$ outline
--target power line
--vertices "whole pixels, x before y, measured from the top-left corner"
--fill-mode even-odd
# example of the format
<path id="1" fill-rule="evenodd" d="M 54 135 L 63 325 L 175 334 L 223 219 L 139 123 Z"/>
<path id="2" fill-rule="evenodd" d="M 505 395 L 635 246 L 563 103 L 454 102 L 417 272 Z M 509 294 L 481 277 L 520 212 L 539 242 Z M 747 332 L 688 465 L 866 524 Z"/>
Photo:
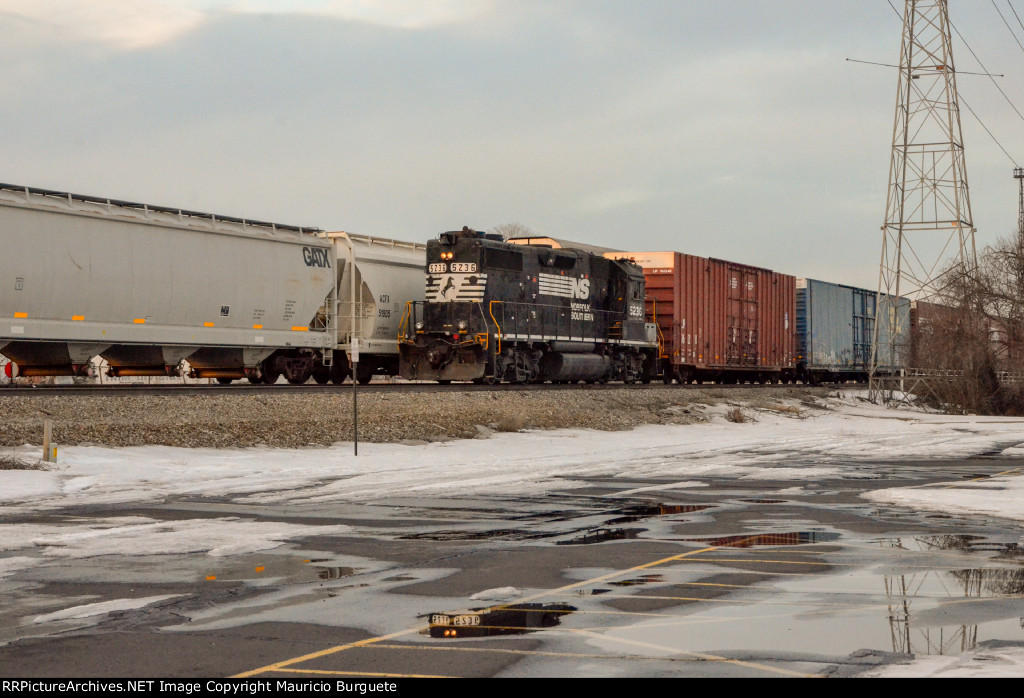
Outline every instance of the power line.
<path id="1" fill-rule="evenodd" d="M 1020 167 L 1014 159 L 986 125 L 974 111 L 962 96 L 961 94 L 958 97 L 960 103 L 967 108 L 970 113 L 978 122 L 990 137 L 1013 164 L 1016 167 Z"/>
<path id="2" fill-rule="evenodd" d="M 1016 34 L 1006 19 L 994 0 L 990 0 L 991 4 L 999 15 L 1004 24 L 1010 32 L 1018 46 L 1021 48 L 1022 52 L 1024 52 L 1024 45 L 1022 45 Z"/>
<path id="3" fill-rule="evenodd" d="M 1020 25 L 1024 30 L 1024 22 L 1022 22 L 1020 17 L 1016 10 L 1010 1 L 1011 0 L 1006 1 L 1017 20 Z"/>
<path id="4" fill-rule="evenodd" d="M 851 62 L 885 67 L 900 68 L 898 65 L 878 62 L 867 61 L 855 59 L 847 58 L 846 61 Z M 1005 74 L 997 74 L 962 71 L 957 71 L 957 75 L 970 75 L 996 77 L 1005 77 Z"/>

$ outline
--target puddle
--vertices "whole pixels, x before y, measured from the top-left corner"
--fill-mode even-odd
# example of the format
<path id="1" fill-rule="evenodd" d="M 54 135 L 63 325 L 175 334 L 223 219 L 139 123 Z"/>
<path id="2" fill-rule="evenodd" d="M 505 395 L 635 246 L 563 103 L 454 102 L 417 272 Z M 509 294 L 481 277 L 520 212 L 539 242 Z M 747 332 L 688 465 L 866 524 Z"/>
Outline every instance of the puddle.
<path id="1" fill-rule="evenodd" d="M 526 540 L 553 537 L 559 533 L 530 531 L 519 529 L 498 529 L 481 531 L 477 530 L 440 530 L 406 534 L 398 536 L 399 540 L 465 541 L 486 540 Z"/>
<path id="2" fill-rule="evenodd" d="M 707 504 L 667 505 L 657 504 L 653 505 L 636 505 L 623 508 L 617 511 L 621 516 L 607 520 L 605 524 L 612 525 L 637 522 L 642 519 L 657 516 L 665 516 L 679 514 L 684 514 L 700 512 L 715 507 Z"/>
<path id="3" fill-rule="evenodd" d="M 689 538 L 684 540 L 695 542 L 704 543 L 711 546 L 720 547 L 744 548 L 766 546 L 795 546 L 834 541 L 840 539 L 840 534 L 832 532 L 818 531 L 803 531 L 800 532 L 753 534 L 708 538 Z"/>
<path id="4" fill-rule="evenodd" d="M 659 583 L 664 581 L 664 576 L 660 574 L 647 574 L 636 578 L 608 583 L 613 586 L 626 587 L 638 586 L 653 583 Z"/>
<path id="5" fill-rule="evenodd" d="M 572 539 L 565 541 L 557 541 L 555 545 L 582 545 L 599 543 L 609 541 L 635 539 L 641 533 L 647 530 L 642 528 L 618 528 L 614 529 L 599 529 L 585 533 Z"/>
<path id="6" fill-rule="evenodd" d="M 730 597 L 731 604 L 702 603 L 677 617 L 642 620 L 631 625 L 612 628 L 590 643 L 612 652 L 641 643 L 666 653 L 695 652 L 767 652 L 772 658 L 788 652 L 841 657 L 863 649 L 907 655 L 957 655 L 991 643 L 1024 643 L 1024 568 L 1003 567 L 993 558 L 993 566 L 964 569 L 929 569 L 924 565 L 911 564 L 912 574 L 870 574 L 866 568 L 838 573 L 786 576 Z M 910 543 L 904 549 L 893 549 L 902 563 L 912 551 L 934 558 L 931 547 Z M 884 554 L 874 559 L 886 567 Z"/>
<path id="7" fill-rule="evenodd" d="M 356 569 L 351 567 L 318 567 L 318 578 L 322 580 L 340 579 L 355 574 Z"/>
<path id="8" fill-rule="evenodd" d="M 995 553 L 998 559 L 1016 560 L 1024 556 L 1024 550 L 1018 542 L 1000 543 L 979 535 L 974 535 L 956 534 L 958 535 L 930 535 L 901 538 L 883 538 L 875 541 L 883 546 L 911 550 L 926 551 L 930 550 L 951 551 L 959 551 L 969 553 Z"/>
<path id="9" fill-rule="evenodd" d="M 461 611 L 428 614 L 429 622 L 428 635 L 434 638 L 463 638 L 523 634 L 559 625 L 563 616 L 578 610 L 573 606 L 562 603 L 524 603 L 493 607 L 472 609 Z"/>

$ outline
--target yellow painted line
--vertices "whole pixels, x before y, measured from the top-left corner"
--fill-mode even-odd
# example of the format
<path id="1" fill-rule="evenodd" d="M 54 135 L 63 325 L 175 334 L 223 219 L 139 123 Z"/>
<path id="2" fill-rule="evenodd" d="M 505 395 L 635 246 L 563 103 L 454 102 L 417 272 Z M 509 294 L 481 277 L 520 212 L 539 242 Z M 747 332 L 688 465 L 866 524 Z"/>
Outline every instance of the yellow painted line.
<path id="1" fill-rule="evenodd" d="M 14 318 L 19 319 L 26 319 L 28 318 L 28 314 L 24 312 L 15 312 L 14 314 Z"/>
<path id="2" fill-rule="evenodd" d="M 346 671 L 312 670 L 290 669 L 280 669 L 279 672 L 284 673 L 314 674 L 319 675 L 358 676 L 370 677 L 393 678 L 461 678 L 456 676 L 407 674 L 368 672 Z"/>
<path id="3" fill-rule="evenodd" d="M 550 596 L 561 594 L 581 587 L 664 565 L 673 562 L 687 559 L 699 554 L 720 550 L 715 547 L 708 547 L 671 556 L 626 569 L 613 572 L 583 581 L 544 591 L 516 600 L 516 604 L 527 603 Z M 343 645 L 333 647 L 238 674 L 230 678 L 246 678 L 260 674 L 284 670 L 288 666 L 334 654 L 345 650 L 377 644 L 396 638 L 419 633 L 420 629 L 414 628 Z M 762 670 L 767 672 L 795 676 L 814 676 L 768 666 L 697 653 L 688 652 L 637 641 L 623 641 L 629 644 L 645 645 L 649 648 L 697 657 L 709 661 L 719 661 Z M 508 604 L 493 606 L 483 612 L 503 608 Z M 588 631 L 573 631 L 602 637 Z"/>
<path id="4" fill-rule="evenodd" d="M 143 318 L 137 318 L 133 320 L 134 325 L 135 324 L 145 324 L 146 320 Z"/>
<path id="5" fill-rule="evenodd" d="M 337 646 L 255 669 L 235 675 L 229 678 L 245 678 L 263 673 L 281 671 L 292 665 L 330 655 L 353 648 L 365 646 L 396 638 L 419 633 L 420 629 L 414 628 L 355 642 Z"/>
<path id="6" fill-rule="evenodd" d="M 473 647 L 457 644 L 442 643 L 427 645 L 376 645 L 378 649 L 476 653 L 506 654 L 518 656 L 531 656 L 557 658 L 641 661 L 697 662 L 705 660 L 699 658 L 691 657 L 673 657 L 657 655 L 626 655 L 555 652 L 536 650 L 520 650 L 504 648 Z"/>
<path id="7" fill-rule="evenodd" d="M 608 580 L 666 564 L 672 562 L 685 559 L 693 555 L 714 551 L 716 547 L 710 547 L 686 552 L 623 570 L 610 573 L 594 578 L 536 594 L 516 601 L 516 604 L 529 602 L 549 596 L 558 594 L 592 584 L 600 583 Z M 494 606 L 496 610 L 505 606 Z"/>
<path id="8" fill-rule="evenodd" d="M 709 654 L 687 651 L 643 641 L 620 638 L 604 635 L 587 630 L 573 630 L 575 632 L 598 639 L 630 645 L 698 658 L 706 661 L 719 662 L 792 677 L 815 678 L 821 678 L 820 676 L 739 660 L 730 659 Z"/>
<path id="9" fill-rule="evenodd" d="M 702 558 L 690 559 L 686 562 L 727 562 L 760 563 L 782 565 L 823 566 L 827 567 L 860 566 L 853 563 L 831 563 L 800 561 L 779 560 L 767 559 L 741 559 L 731 558 L 706 557 Z"/>
<path id="10" fill-rule="evenodd" d="M 946 486 L 942 489 L 954 489 L 973 482 L 979 482 L 1006 475 L 1017 473 L 1024 469 L 1024 468 L 1016 468 L 988 476 L 984 476 L 964 481 L 959 483 L 954 483 Z"/>
<path id="11" fill-rule="evenodd" d="M 238 674 L 231 678 L 245 678 L 256 675 L 280 670 L 288 666 L 333 654 L 350 649 L 378 643 L 396 638 L 419 633 L 420 629 L 414 628 L 343 645 L 330 648 Z M 661 565 L 693 555 L 714 550 L 714 548 L 706 548 L 672 556 L 617 572 L 613 572 L 605 575 L 536 594 L 516 601 L 517 604 L 525 603 L 551 595 L 559 594 L 570 590 Z M 490 608 L 501 608 L 501 606 L 495 606 Z"/>
<path id="12" fill-rule="evenodd" d="M 84 316 L 79 315 L 76 315 L 72 316 L 72 321 L 79 322 L 83 321 L 85 320 Z"/>

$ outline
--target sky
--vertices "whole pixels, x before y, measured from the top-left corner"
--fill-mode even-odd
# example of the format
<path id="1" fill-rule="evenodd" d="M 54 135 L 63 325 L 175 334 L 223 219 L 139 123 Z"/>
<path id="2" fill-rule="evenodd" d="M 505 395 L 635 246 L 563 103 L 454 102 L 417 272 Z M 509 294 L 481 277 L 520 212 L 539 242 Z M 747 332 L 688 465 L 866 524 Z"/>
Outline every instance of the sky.
<path id="1" fill-rule="evenodd" d="M 467 225 L 481 230 L 516 221 L 539 233 L 626 250 L 676 250 L 776 269 L 780 272 L 875 288 L 877 283 L 896 94 L 897 70 L 847 61 L 898 62 L 902 21 L 886 0 L 741 0 L 732 4 L 713 0 L 234 0 L 0 0 L 0 145 L 2 182 L 416 241 Z M 968 173 L 979 248 L 1016 229 L 1018 196 L 1011 158 L 1024 162 L 1024 109 L 1024 37 L 1024 0 L 953 1 L 951 19 L 988 70 L 1005 78 L 960 75 L 959 92 L 985 125 L 964 111 L 963 124 Z M 960 72 L 982 70 L 957 38 L 954 52 Z"/>

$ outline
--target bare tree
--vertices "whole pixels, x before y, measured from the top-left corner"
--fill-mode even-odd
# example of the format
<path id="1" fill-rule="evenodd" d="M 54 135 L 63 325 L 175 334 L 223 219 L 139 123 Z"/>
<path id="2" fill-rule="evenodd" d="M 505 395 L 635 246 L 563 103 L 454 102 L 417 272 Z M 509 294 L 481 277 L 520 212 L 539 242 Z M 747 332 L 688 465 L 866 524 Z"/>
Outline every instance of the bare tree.
<path id="1" fill-rule="evenodd" d="M 1021 350 L 1024 345 L 1024 236 L 1017 234 L 999 240 L 980 252 L 977 269 L 950 267 L 941 275 L 944 280 L 942 292 L 930 302 L 918 301 L 916 305 L 910 365 L 946 379 L 931 382 L 931 398 L 947 410 L 985 414 L 1024 414 L 1024 355 Z"/>
<path id="2" fill-rule="evenodd" d="M 487 232 L 494 234 L 500 234 L 506 240 L 513 238 L 528 237 L 536 237 L 537 235 L 534 231 L 524 224 L 517 222 L 498 224 Z"/>

